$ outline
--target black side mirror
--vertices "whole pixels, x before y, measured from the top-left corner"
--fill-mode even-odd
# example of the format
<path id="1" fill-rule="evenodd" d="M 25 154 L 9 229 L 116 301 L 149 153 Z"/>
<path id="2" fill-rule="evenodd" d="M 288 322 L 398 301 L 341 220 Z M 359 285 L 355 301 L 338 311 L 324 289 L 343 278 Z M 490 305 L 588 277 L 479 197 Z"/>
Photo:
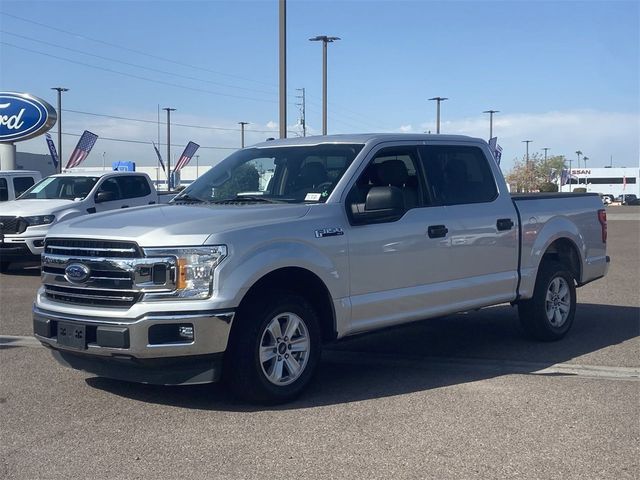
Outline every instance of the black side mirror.
<path id="1" fill-rule="evenodd" d="M 352 210 L 353 218 L 355 223 L 374 223 L 394 221 L 402 217 L 405 211 L 403 193 L 398 187 L 392 186 L 383 186 L 379 187 L 372 187 L 367 194 L 365 204 L 352 203 Z"/>
<path id="2" fill-rule="evenodd" d="M 110 191 L 101 191 L 96 194 L 95 201 L 97 203 L 112 201 L 116 199 L 116 195 L 114 192 Z"/>

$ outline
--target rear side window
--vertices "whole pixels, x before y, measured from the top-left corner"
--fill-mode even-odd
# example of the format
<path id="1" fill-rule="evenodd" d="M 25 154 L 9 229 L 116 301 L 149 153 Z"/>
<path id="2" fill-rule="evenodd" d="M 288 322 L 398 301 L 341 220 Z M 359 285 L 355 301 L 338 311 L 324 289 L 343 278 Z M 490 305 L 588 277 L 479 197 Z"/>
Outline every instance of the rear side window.
<path id="1" fill-rule="evenodd" d="M 5 178 L 0 178 L 0 201 L 7 201 L 8 199 L 8 186 L 7 182 Z"/>
<path id="2" fill-rule="evenodd" d="M 14 177 L 13 182 L 15 193 L 16 198 L 30 188 L 35 183 L 33 177 Z"/>
<path id="3" fill-rule="evenodd" d="M 498 193 L 494 178 L 487 159 L 481 149 L 477 147 L 459 146 L 425 146 L 420 148 L 420 154 L 427 180 L 429 193 L 433 203 L 443 205 L 452 205 L 491 202 L 496 198 Z"/>
<path id="4" fill-rule="evenodd" d="M 150 195 L 151 192 L 150 187 L 146 179 L 141 176 L 128 176 L 116 177 L 116 181 L 120 186 L 121 193 L 123 199 L 143 197 Z"/>

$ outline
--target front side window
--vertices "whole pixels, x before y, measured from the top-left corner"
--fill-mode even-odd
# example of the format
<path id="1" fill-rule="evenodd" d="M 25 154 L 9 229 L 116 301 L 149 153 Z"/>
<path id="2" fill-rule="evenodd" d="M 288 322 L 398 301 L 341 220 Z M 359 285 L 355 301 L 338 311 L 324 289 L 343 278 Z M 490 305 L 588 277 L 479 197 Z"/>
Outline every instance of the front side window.
<path id="1" fill-rule="evenodd" d="M 122 198 L 126 199 L 131 198 L 137 198 L 150 195 L 151 191 L 147 181 L 143 176 L 122 175 L 124 176 L 115 177 L 115 180 L 119 186 L 119 188 L 122 193 Z"/>
<path id="2" fill-rule="evenodd" d="M 105 180 L 99 188 L 97 193 L 107 193 L 110 195 L 102 201 L 111 201 L 118 200 L 122 198 L 122 192 L 119 183 L 118 179 L 113 177 Z"/>
<path id="3" fill-rule="evenodd" d="M 48 177 L 33 186 L 19 197 L 22 199 L 65 199 L 72 200 L 85 198 L 93 188 L 99 177 L 86 177 L 62 176 L 60 177 Z"/>
<path id="4" fill-rule="evenodd" d="M 452 205 L 491 202 L 497 197 L 497 189 L 494 177 L 486 157 L 479 147 L 451 146 L 422 146 L 419 151 L 427 179 L 429 194 L 435 204 L 444 205 Z"/>
<path id="5" fill-rule="evenodd" d="M 256 148 L 240 150 L 221 162 L 199 178 L 184 190 L 174 201 L 188 201 L 222 203 L 255 203 L 259 202 L 314 203 L 324 202 L 363 146 L 358 144 L 323 144 L 312 146 L 285 146 L 269 148 Z"/>

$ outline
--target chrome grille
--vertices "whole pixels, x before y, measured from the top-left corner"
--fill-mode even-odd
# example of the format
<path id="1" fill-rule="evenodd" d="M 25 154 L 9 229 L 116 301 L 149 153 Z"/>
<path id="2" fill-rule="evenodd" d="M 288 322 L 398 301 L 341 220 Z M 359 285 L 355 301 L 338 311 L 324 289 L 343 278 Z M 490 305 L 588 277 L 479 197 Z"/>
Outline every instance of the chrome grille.
<path id="1" fill-rule="evenodd" d="M 132 242 L 74 239 L 55 239 L 46 239 L 44 251 L 42 255 L 42 275 L 46 297 L 55 301 L 93 306 L 128 307 L 140 300 L 145 292 L 159 293 L 172 292 L 175 287 L 175 266 L 176 262 L 175 257 L 144 258 L 138 245 Z M 88 272 L 85 277 L 73 278 L 72 269 L 79 266 Z"/>
<path id="2" fill-rule="evenodd" d="M 0 233 L 5 234 L 10 234 L 23 233 L 26 229 L 28 225 L 26 221 L 20 217 L 0 216 Z"/>

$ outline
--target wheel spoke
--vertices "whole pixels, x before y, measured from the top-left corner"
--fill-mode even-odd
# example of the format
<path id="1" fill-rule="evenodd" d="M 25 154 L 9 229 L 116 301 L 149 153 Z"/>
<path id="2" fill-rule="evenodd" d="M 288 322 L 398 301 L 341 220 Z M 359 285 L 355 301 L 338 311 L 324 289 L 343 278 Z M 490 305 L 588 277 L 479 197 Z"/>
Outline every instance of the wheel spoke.
<path id="1" fill-rule="evenodd" d="M 291 346 L 290 352 L 306 352 L 308 349 L 308 339 L 305 337 L 300 337 L 296 339 L 295 339 L 290 342 Z"/>
<path id="2" fill-rule="evenodd" d="M 275 347 L 273 346 L 261 346 L 260 349 L 260 360 L 263 364 L 274 358 L 277 355 L 274 351 Z"/>
<path id="3" fill-rule="evenodd" d="M 282 378 L 283 371 L 283 367 L 284 363 L 281 361 L 275 360 L 273 370 L 269 376 L 272 381 L 276 383 L 280 382 Z"/>
<path id="4" fill-rule="evenodd" d="M 274 340 L 278 339 L 283 337 L 280 324 L 279 321 L 279 317 L 277 317 L 272 320 L 267 328 L 273 337 Z"/>
<path id="5" fill-rule="evenodd" d="M 553 322 L 555 326 L 560 326 L 563 322 L 563 317 L 559 310 L 555 310 L 554 319 L 554 321 Z"/>
<path id="6" fill-rule="evenodd" d="M 563 314 L 569 311 L 570 310 L 570 306 L 569 303 L 564 302 L 560 302 L 559 304 L 559 308 L 560 310 Z"/>
<path id="7" fill-rule="evenodd" d="M 291 355 L 289 355 L 288 358 L 285 358 L 285 362 L 289 371 L 289 372 L 292 377 L 296 377 L 299 373 L 301 368 L 300 363 Z"/>
<path id="8" fill-rule="evenodd" d="M 553 279 L 552 283 L 551 281 L 550 291 L 551 289 L 553 293 L 557 294 L 560 288 L 560 279 L 557 277 Z"/>
<path id="9" fill-rule="evenodd" d="M 546 294 L 546 302 L 550 303 L 553 302 L 553 293 L 550 287 Z"/>
<path id="10" fill-rule="evenodd" d="M 558 296 L 561 298 L 559 299 L 564 299 L 567 295 L 569 292 L 568 286 L 567 286 L 563 281 L 560 289 L 558 293 Z"/>
<path id="11" fill-rule="evenodd" d="M 299 321 L 297 317 L 289 316 L 286 323 L 284 334 L 285 337 L 292 338 L 298 328 L 299 324 Z"/>

